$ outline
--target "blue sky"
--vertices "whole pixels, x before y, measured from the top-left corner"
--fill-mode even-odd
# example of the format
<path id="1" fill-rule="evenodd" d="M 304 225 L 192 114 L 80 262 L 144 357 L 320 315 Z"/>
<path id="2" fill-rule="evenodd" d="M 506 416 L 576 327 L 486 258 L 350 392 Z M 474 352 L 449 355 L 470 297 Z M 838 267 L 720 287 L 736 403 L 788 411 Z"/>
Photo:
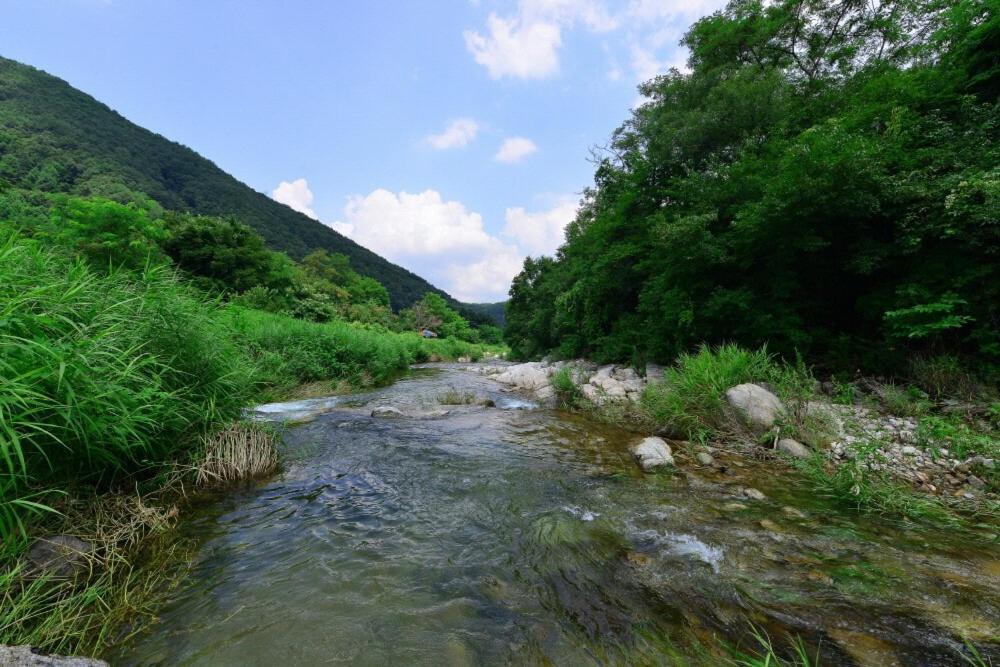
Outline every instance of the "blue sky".
<path id="1" fill-rule="evenodd" d="M 314 217 L 466 301 L 502 300 L 525 255 L 552 254 L 592 173 L 588 150 L 605 142 L 638 100 L 636 83 L 672 66 L 683 66 L 686 55 L 677 43 L 689 23 L 721 6 L 720 0 L 567 0 L 360 2 L 125 0 L 0 0 L 0 54 L 46 70 L 101 100 L 136 123 L 189 146 L 252 187 Z"/>

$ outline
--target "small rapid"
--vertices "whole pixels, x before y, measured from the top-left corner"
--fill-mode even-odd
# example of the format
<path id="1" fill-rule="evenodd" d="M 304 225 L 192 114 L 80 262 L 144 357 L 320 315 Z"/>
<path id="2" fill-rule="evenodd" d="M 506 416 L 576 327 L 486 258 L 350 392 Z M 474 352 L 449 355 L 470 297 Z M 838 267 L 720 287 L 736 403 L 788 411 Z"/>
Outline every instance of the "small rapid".
<path id="1" fill-rule="evenodd" d="M 284 424 L 283 470 L 273 478 L 206 503 L 182 526 L 179 537 L 194 546 L 192 562 L 164 605 L 159 620 L 112 655 L 113 664 L 249 665 L 718 664 L 726 645 L 753 648 L 751 623 L 780 644 L 787 635 L 799 636 L 824 665 L 959 665 L 963 637 L 978 644 L 987 657 L 1000 658 L 1000 554 L 995 546 L 955 542 L 947 531 L 916 530 L 831 512 L 789 476 L 763 464 L 732 460 L 721 471 L 687 466 L 682 454 L 675 473 L 641 474 L 627 451 L 636 434 L 537 405 L 458 365 L 415 370 L 392 385 L 372 392 L 259 406 L 253 417 Z M 748 485 L 765 492 L 765 501 L 747 500 L 737 490 Z M 475 397 L 468 405 L 441 405 L 448 394 Z M 401 414 L 391 418 L 371 416 L 378 406 L 393 406 Z"/>

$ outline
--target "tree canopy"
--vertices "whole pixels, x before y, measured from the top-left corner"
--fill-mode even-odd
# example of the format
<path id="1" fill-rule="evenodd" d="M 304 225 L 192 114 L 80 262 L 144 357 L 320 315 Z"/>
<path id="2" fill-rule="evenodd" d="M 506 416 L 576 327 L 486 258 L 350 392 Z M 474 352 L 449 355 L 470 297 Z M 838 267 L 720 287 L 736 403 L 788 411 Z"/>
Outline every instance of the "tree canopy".
<path id="1" fill-rule="evenodd" d="M 991 2 L 911 0 L 869 3 L 850 0 L 736 0 L 692 26 L 683 41 L 691 50 L 690 73 L 670 72 L 640 86 L 646 100 L 597 153 L 595 179 L 555 259 L 529 259 L 509 292 L 507 340 L 517 355 L 591 356 L 603 360 L 668 360 L 702 342 L 766 343 L 783 354 L 804 353 L 840 368 L 860 363 L 890 366 L 912 351 L 942 349 L 976 355 L 994 365 L 1000 360 L 1000 149 L 997 142 L 1000 21 Z"/>

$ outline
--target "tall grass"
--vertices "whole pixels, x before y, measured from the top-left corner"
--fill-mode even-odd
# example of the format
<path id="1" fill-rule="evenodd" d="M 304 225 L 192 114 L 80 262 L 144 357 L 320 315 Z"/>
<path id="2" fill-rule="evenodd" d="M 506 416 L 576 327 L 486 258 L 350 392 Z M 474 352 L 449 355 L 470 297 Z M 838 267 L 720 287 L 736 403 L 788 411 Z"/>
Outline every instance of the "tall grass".
<path id="1" fill-rule="evenodd" d="M 662 380 L 648 385 L 641 397 L 641 407 L 651 421 L 657 428 L 687 439 L 704 441 L 730 428 L 732 424 L 725 409 L 724 394 L 732 386 L 749 382 L 791 385 L 795 370 L 777 363 L 765 349 L 749 350 L 733 345 L 722 345 L 714 349 L 703 345 L 695 354 L 682 354 L 673 366 L 665 370 Z"/>
<path id="2" fill-rule="evenodd" d="M 130 473 L 171 455 L 206 423 L 236 415 L 251 395 L 253 367 L 220 327 L 215 305 L 180 283 L 165 268 L 151 268 L 139 277 L 126 273 L 96 274 L 81 262 L 66 259 L 12 233 L 0 230 L 0 492 L 0 535 L 5 541 L 24 536 L 22 517 L 36 508 L 31 498 L 70 483 L 109 484 L 119 474 Z"/>

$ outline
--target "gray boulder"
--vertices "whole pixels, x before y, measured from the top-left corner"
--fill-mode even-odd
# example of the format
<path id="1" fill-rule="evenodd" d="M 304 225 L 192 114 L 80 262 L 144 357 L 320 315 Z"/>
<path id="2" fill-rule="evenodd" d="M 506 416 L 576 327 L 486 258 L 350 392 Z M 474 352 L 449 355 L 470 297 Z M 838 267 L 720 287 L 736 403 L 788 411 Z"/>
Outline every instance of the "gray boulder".
<path id="1" fill-rule="evenodd" d="M 639 464 L 643 469 L 648 471 L 661 466 L 674 464 L 671 449 L 664 440 L 658 437 L 647 437 L 631 449 Z"/>
<path id="2" fill-rule="evenodd" d="M 810 455 L 810 451 L 807 447 L 795 440 L 790 438 L 781 438 L 776 445 L 776 449 L 797 458 L 808 458 Z"/>
<path id="3" fill-rule="evenodd" d="M 762 433 L 771 429 L 779 415 L 783 414 L 785 410 L 783 404 L 773 393 L 758 385 L 750 383 L 733 386 L 725 394 L 725 399 L 743 423 L 755 433 Z"/>
<path id="4" fill-rule="evenodd" d="M 95 547 L 90 543 L 70 535 L 56 535 L 37 539 L 30 546 L 24 556 L 26 574 L 30 576 L 49 576 L 62 579 L 69 579 L 89 569 L 89 558 Z"/>
<path id="5" fill-rule="evenodd" d="M 51 656 L 35 653 L 31 647 L 26 645 L 14 646 L 0 645 L 0 667 L 44 667 L 48 666 L 59 667 L 107 667 L 108 663 L 95 659 L 80 657 Z"/>

